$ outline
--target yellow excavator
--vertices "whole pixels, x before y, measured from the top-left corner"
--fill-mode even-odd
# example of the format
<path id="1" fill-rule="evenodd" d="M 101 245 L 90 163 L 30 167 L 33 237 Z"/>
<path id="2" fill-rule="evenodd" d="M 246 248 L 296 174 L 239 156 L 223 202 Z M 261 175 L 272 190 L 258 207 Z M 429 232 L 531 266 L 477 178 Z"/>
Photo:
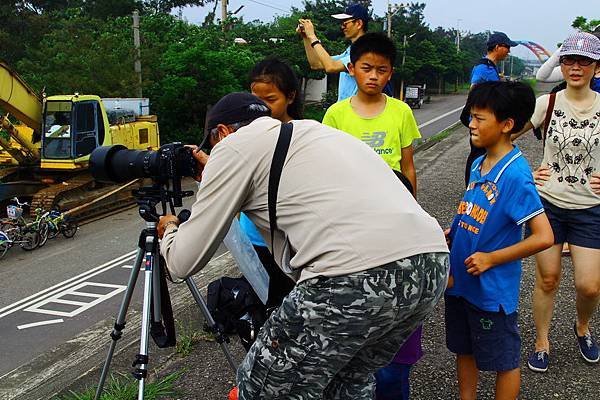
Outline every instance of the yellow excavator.
<path id="1" fill-rule="evenodd" d="M 103 99 L 94 95 L 66 95 L 40 96 L 6 63 L 0 60 L 0 108 L 5 114 L 0 116 L 0 205 L 16 196 L 31 199 L 31 210 L 40 207 L 44 209 L 58 208 L 65 210 L 91 202 L 98 196 L 110 192 L 115 188 L 99 187 L 90 174 L 88 168 L 90 154 L 96 147 L 121 144 L 130 149 L 157 149 L 160 145 L 157 118 L 144 112 L 143 108 L 148 106 L 147 99 Z"/>

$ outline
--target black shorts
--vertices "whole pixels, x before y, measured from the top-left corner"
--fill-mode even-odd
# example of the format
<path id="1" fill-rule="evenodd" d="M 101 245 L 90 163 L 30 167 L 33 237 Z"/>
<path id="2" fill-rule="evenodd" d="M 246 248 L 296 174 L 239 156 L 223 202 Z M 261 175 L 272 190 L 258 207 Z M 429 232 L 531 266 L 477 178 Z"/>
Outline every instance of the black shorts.
<path id="1" fill-rule="evenodd" d="M 446 342 L 448 350 L 458 355 L 473 355 L 478 369 L 484 371 L 508 371 L 520 367 L 520 356 L 521 340 L 517 323 L 518 313 L 505 314 L 503 311 L 493 312 L 481 310 L 461 297 L 445 295 L 445 306 Z"/>
<path id="2" fill-rule="evenodd" d="M 567 243 L 582 247 L 596 249 L 600 249 L 600 206 L 583 209 L 565 209 L 557 206 L 542 198 L 541 200 L 550 223 L 554 234 L 554 243 L 557 244 Z"/>

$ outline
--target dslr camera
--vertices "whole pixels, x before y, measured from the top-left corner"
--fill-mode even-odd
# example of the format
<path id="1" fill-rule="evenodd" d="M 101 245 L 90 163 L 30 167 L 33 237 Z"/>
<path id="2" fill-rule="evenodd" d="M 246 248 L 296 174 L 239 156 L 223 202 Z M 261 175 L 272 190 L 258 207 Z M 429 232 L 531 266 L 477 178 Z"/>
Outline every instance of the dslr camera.
<path id="1" fill-rule="evenodd" d="M 119 183 L 141 178 L 151 178 L 159 183 L 165 183 L 171 180 L 179 180 L 183 177 L 193 177 L 197 175 L 197 164 L 192 154 L 193 150 L 179 142 L 173 142 L 161 146 L 157 151 L 131 150 L 122 145 L 102 146 L 95 149 L 90 155 L 90 169 L 94 178 L 101 182 L 114 182 Z"/>

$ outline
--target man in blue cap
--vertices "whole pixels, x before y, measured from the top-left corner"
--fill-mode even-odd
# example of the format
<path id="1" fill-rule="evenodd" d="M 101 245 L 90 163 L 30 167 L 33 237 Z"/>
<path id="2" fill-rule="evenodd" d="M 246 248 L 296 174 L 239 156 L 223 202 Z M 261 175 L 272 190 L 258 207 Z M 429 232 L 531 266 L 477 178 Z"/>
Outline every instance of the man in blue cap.
<path id="1" fill-rule="evenodd" d="M 505 59 L 510 54 L 510 47 L 514 47 L 518 45 L 518 43 L 513 41 L 503 32 L 495 32 L 489 36 L 487 43 L 487 55 L 480 60 L 473 68 L 471 78 L 471 88 L 476 84 L 488 81 L 500 81 L 500 76 L 497 69 L 497 63 Z"/>
<path id="2" fill-rule="evenodd" d="M 296 31 L 302 36 L 304 46 L 308 61 L 312 69 L 319 70 L 324 70 L 328 73 L 339 73 L 338 101 L 345 99 L 357 93 L 357 85 L 355 79 L 348 72 L 347 66 L 350 62 L 350 46 L 341 54 L 332 56 L 326 51 L 321 42 L 316 36 L 314 26 L 310 19 L 300 19 L 299 24 Z M 351 41 L 352 43 L 367 32 L 369 16 L 367 9 L 359 4 L 353 4 L 345 8 L 344 12 L 332 15 L 332 17 L 340 21 L 340 26 L 345 38 Z"/>
<path id="3" fill-rule="evenodd" d="M 497 63 L 505 59 L 510 54 L 510 48 L 518 45 L 519 43 L 512 41 L 504 32 L 494 32 L 489 37 L 487 43 L 487 55 L 478 61 L 472 70 L 471 79 L 471 89 L 477 84 L 489 81 L 500 81 L 501 79 L 497 67 Z M 474 160 L 485 153 L 485 149 L 475 147 L 470 140 L 470 146 L 471 150 L 466 162 L 465 173 L 465 187 L 468 183 L 471 170 L 471 166 Z M 469 110 L 465 108 L 460 117 L 461 122 L 468 127 L 470 120 Z"/>

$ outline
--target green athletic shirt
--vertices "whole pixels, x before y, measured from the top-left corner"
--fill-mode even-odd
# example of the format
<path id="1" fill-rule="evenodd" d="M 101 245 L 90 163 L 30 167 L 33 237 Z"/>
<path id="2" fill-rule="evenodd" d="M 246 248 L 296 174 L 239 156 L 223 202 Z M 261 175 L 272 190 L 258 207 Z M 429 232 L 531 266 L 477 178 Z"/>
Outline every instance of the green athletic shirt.
<path id="1" fill-rule="evenodd" d="M 412 111 L 408 105 L 400 100 L 386 96 L 386 105 L 384 111 L 375 117 L 371 118 L 364 118 L 358 115 L 353 109 L 350 102 L 353 97 L 347 98 L 332 105 L 327 111 L 323 119 L 324 124 L 348 133 L 364 142 L 374 149 L 392 169 L 400 171 L 401 148 L 405 148 L 412 145 L 413 140 L 421 137 Z"/>

